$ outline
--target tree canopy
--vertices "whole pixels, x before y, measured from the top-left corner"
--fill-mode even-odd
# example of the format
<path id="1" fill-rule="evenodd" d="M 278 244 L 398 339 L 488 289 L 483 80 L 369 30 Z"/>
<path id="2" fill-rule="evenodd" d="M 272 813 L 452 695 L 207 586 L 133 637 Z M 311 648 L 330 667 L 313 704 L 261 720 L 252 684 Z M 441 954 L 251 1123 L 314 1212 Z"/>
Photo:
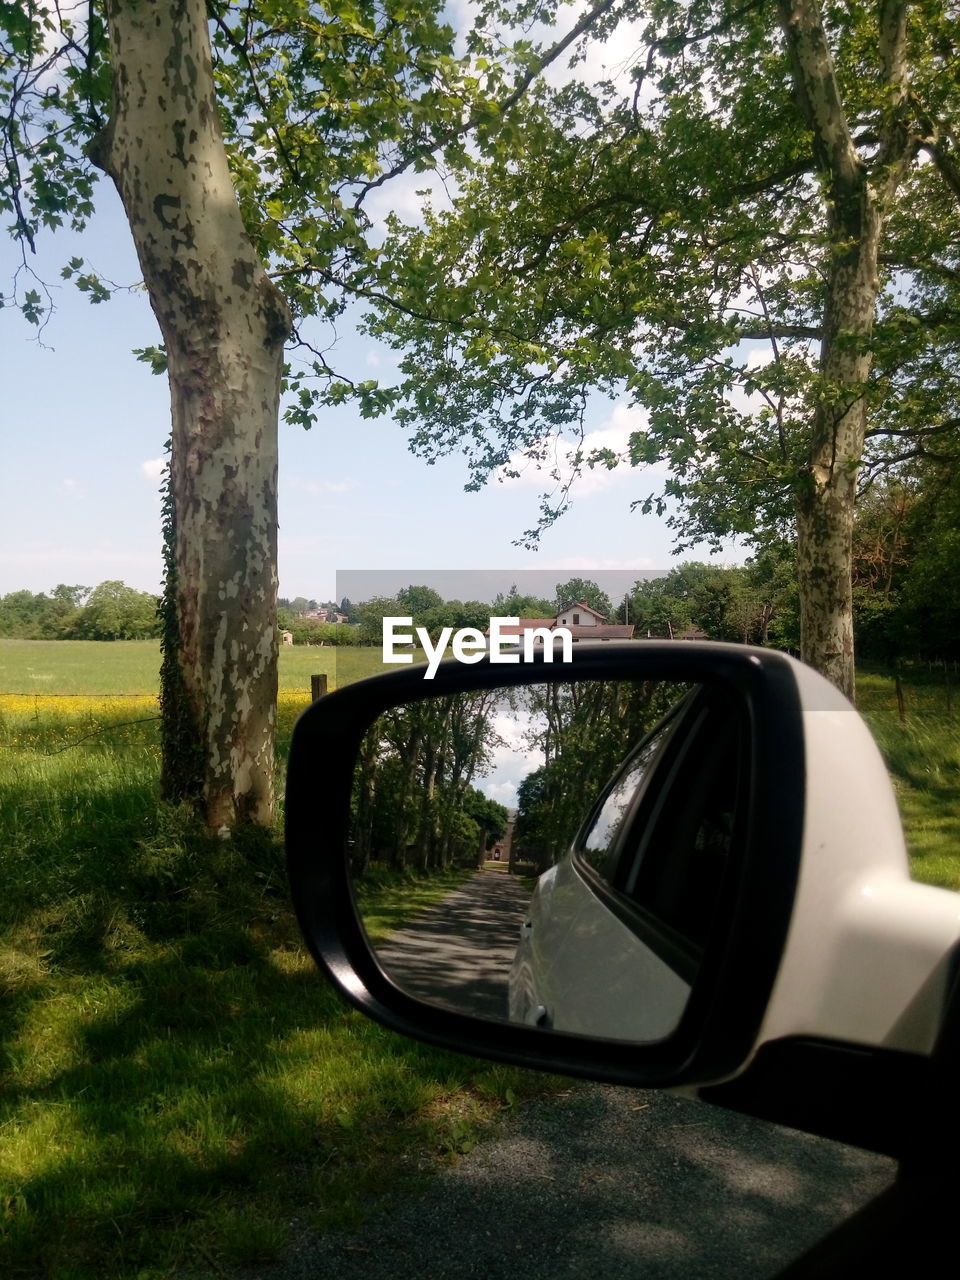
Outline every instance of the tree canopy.
<path id="1" fill-rule="evenodd" d="M 368 732 L 362 744 L 354 784 L 351 858 L 355 872 L 361 874 L 371 860 L 385 861 L 398 870 L 415 868 L 424 871 L 453 865 L 478 865 L 487 849 L 506 832 L 507 810 L 478 791 L 473 782 L 485 774 L 498 740 L 492 717 L 500 693 L 495 690 L 419 702 L 383 714 Z"/>
<path id="2" fill-rule="evenodd" d="M 556 597 L 558 609 L 572 604 L 585 603 L 609 621 L 613 619 L 613 607 L 608 596 L 594 581 L 575 576 L 565 582 L 558 583 L 556 587 Z"/>
<path id="3" fill-rule="evenodd" d="M 520 539 L 530 544 L 564 509 L 583 468 L 668 464 L 665 483 L 639 481 L 638 506 L 668 514 L 680 547 L 734 535 L 759 543 L 798 529 L 806 656 L 852 690 L 850 543 L 857 472 L 866 480 L 921 454 L 954 460 L 958 451 L 956 357 L 960 228 L 958 147 L 960 18 L 940 0 L 853 5 L 800 0 L 732 6 L 717 0 L 614 5 L 590 38 L 615 40 L 631 19 L 629 76 L 597 83 L 581 72 L 560 86 L 541 81 L 512 112 L 508 129 L 483 137 L 455 170 L 457 186 L 449 205 L 431 207 L 422 226 L 393 225 L 382 257 L 370 330 L 402 351 L 403 408 L 414 451 L 428 459 L 461 450 L 468 461 L 470 489 L 532 461 L 546 472 L 540 519 Z M 618 448 L 591 448 L 585 419 L 589 396 L 598 389 L 643 409 L 643 421 Z M 490 4 L 476 47 L 496 47 L 501 27 L 527 13 Z"/>
<path id="4" fill-rule="evenodd" d="M 123 200 L 164 344 L 142 354 L 170 377 L 174 426 L 166 520 L 165 745 L 170 793 L 204 800 L 215 828 L 272 811 L 270 699 L 275 682 L 276 420 L 282 383 L 290 393 L 288 417 L 309 426 L 322 408 L 354 395 L 367 415 L 394 405 L 423 457 L 465 450 L 471 487 L 535 461 L 551 478 L 528 542 L 563 509 L 583 467 L 666 465 L 669 477 L 638 492 L 639 507 L 669 514 L 681 545 L 736 535 L 762 543 L 796 529 L 802 652 L 842 687 L 853 692 L 851 559 L 856 486 L 921 459 L 956 465 L 960 87 L 955 73 L 960 17 L 943 1 L 745 0 L 598 0 L 560 38 L 536 36 L 564 12 L 526 1 L 481 3 L 461 57 L 439 2 L 270 0 L 270 4 L 90 5 L 79 15 L 41 1 L 0 8 L 0 84 L 12 107 L 3 120 L 0 201 L 27 259 L 41 231 L 92 216 L 97 166 L 113 179 Z M 336 322 L 352 298 L 370 304 L 369 330 L 404 350 L 402 388 L 350 381 L 333 368 L 315 325 Z M 436 171 L 453 198 L 412 228 L 392 219 L 384 243 L 367 209 L 370 193 L 401 173 Z M 594 391 L 629 399 L 644 417 L 620 446 L 591 446 L 585 410 Z M 630 33 L 623 75 L 598 80 L 587 73 L 588 42 L 618 42 Z M 30 321 L 42 323 L 51 301 L 24 270 L 10 294 Z M 62 272 L 96 299 L 110 291 L 77 257 Z M 541 73 L 567 55 L 574 71 L 551 80 Z"/>

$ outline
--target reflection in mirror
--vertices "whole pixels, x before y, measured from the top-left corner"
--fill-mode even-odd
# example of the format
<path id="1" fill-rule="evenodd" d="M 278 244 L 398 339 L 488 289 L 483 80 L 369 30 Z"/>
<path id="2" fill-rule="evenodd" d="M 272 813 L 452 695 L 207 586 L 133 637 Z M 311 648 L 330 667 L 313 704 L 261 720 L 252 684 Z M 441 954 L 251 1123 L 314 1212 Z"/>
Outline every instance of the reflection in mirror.
<path id="1" fill-rule="evenodd" d="M 361 915 L 381 966 L 396 984 L 425 1001 L 475 1015 L 602 1037 L 650 1043 L 671 1034 L 683 1013 L 704 947 L 735 831 L 741 748 L 736 708 L 717 690 L 670 682 L 593 680 L 559 682 L 433 697 L 391 710 L 377 720 L 363 740 L 354 781 L 350 858 Z"/>

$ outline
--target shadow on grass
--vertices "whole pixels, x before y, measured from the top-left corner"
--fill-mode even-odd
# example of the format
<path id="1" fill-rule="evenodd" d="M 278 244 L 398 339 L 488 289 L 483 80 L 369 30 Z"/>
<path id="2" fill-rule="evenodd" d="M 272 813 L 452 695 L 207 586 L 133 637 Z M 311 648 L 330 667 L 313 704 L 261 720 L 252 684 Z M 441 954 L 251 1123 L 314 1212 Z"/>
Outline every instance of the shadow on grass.
<path id="1" fill-rule="evenodd" d="M 6 860 L 21 874 L 6 904 L 0 978 L 6 997 L 0 1019 L 3 1046 L 0 1181 L 0 1273 L 7 1277 L 79 1277 L 169 1274 L 169 1267 L 252 1261 L 277 1254 L 294 1215 L 332 1226 L 355 1223 L 384 1188 L 417 1174 L 425 1144 L 435 1144 L 433 1111 L 450 1094 L 474 1087 L 489 1067 L 395 1037 L 346 1009 L 328 989 L 301 948 L 287 899 L 279 844 L 265 835 L 223 844 L 194 831 L 181 813 L 161 811 L 136 787 L 112 797 L 111 811 L 97 822 L 91 810 L 59 847 L 20 848 Z"/>

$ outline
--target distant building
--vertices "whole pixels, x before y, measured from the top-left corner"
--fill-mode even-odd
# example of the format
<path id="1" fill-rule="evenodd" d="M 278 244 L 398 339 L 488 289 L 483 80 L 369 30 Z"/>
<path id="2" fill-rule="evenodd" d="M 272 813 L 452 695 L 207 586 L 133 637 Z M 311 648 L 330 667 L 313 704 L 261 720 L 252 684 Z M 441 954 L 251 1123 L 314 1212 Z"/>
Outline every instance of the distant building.
<path id="1" fill-rule="evenodd" d="M 498 862 L 508 863 L 512 871 L 513 864 L 512 849 L 513 839 L 517 816 L 517 809 L 509 809 L 506 831 L 503 837 L 495 843 L 492 849 L 486 853 L 487 859 Z"/>
<path id="2" fill-rule="evenodd" d="M 523 619 L 515 626 L 500 626 L 501 636 L 516 635 L 519 642 L 525 632 L 535 630 L 554 630 L 559 627 L 568 629 L 574 642 L 583 640 L 604 641 L 633 639 L 635 627 L 631 624 L 609 624 L 603 615 L 582 601 L 563 607 L 554 617 L 537 619 Z"/>
<path id="3" fill-rule="evenodd" d="M 580 626 L 594 628 L 606 625 L 606 617 L 583 602 L 578 602 L 564 607 L 556 616 L 556 625 L 568 627 Z"/>
<path id="4" fill-rule="evenodd" d="M 327 607 L 322 607 L 304 615 L 306 618 L 324 623 L 344 624 L 348 622 L 348 616 Z"/>

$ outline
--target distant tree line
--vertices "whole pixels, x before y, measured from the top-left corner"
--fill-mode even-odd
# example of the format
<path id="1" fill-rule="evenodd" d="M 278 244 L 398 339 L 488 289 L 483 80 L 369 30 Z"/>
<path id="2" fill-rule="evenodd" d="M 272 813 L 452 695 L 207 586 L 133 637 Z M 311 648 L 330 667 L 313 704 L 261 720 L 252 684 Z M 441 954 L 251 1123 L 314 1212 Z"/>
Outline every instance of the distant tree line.
<path id="1" fill-rule="evenodd" d="M 853 601 L 858 659 L 889 666 L 911 658 L 960 659 L 960 478 L 943 474 L 936 485 L 900 477 L 876 482 L 862 497 L 853 534 Z M 634 623 L 636 636 L 671 637 L 700 631 L 712 640 L 751 643 L 799 652 L 799 604 L 792 543 L 773 543 L 743 566 L 725 568 L 694 562 L 682 563 L 664 576 L 637 583 L 617 608 L 617 620 Z"/>
<path id="2" fill-rule="evenodd" d="M 687 560 L 661 576 L 639 580 L 616 606 L 594 580 L 576 577 L 557 584 L 554 599 L 520 593 L 515 585 L 491 602 L 446 600 L 432 587 L 412 584 L 390 597 L 375 597 L 359 603 L 281 597 L 277 604 L 279 628 L 290 631 L 296 644 L 380 645 L 384 616 L 410 616 L 435 638 L 443 627 L 486 629 L 490 616 L 552 617 L 562 606 L 583 601 L 610 621 L 632 623 L 637 637 L 676 638 L 701 633 L 709 639 L 799 650 L 799 606 L 793 543 L 771 542 L 743 566 L 718 566 Z M 863 659 L 889 664 L 905 657 L 960 659 L 960 477 L 944 467 L 937 471 L 927 467 L 925 474 L 881 479 L 867 488 L 861 500 L 854 532 L 853 587 L 858 652 Z M 158 636 L 157 597 L 111 579 L 94 588 L 60 583 L 48 593 L 19 590 L 0 597 L 0 637 L 27 639 L 144 639 Z M 348 618 L 344 625 L 307 616 L 324 608 Z"/>
<path id="3" fill-rule="evenodd" d="M 617 621 L 634 624 L 636 638 L 687 638 L 700 634 L 712 640 L 756 644 L 787 649 L 799 649 L 799 622 L 796 584 L 790 544 L 774 545 L 743 566 L 723 567 L 690 561 L 682 563 L 663 576 L 638 581 L 617 608 Z"/>
<path id="4" fill-rule="evenodd" d="M 59 584 L 48 593 L 33 593 L 27 590 L 16 591 L 0 597 L 0 637 L 41 640 L 83 639 L 88 640 L 129 640 L 155 638 L 160 632 L 157 596 L 128 587 L 121 580 L 104 581 L 92 589 L 84 586 Z"/>
<path id="5" fill-rule="evenodd" d="M 858 659 L 889 666 L 912 658 L 960 660 L 960 474 L 947 467 L 926 467 L 923 473 L 882 478 L 867 486 L 861 498 L 853 533 L 853 596 Z M 700 630 L 710 639 L 758 644 L 799 652 L 799 604 L 793 542 L 772 542 L 743 566 L 725 568 L 693 562 L 682 563 L 664 576 L 637 583 L 617 608 L 617 620 L 635 623 L 637 636 L 670 637 Z"/>
<path id="6" fill-rule="evenodd" d="M 358 624 L 349 643 L 379 645 L 382 640 L 382 619 L 388 616 L 410 616 L 414 626 L 425 628 L 434 640 L 443 627 L 487 629 L 491 616 L 514 616 L 522 619 L 553 617 L 563 605 L 583 601 L 607 617 L 612 617 L 613 608 L 608 598 L 594 582 L 574 577 L 566 583 L 557 584 L 555 599 L 520 593 L 514 584 L 507 593 L 498 593 L 492 602 L 451 600 L 447 601 L 430 586 L 412 584 L 390 597 L 377 596 L 355 605 L 350 604 L 350 620 Z"/>

